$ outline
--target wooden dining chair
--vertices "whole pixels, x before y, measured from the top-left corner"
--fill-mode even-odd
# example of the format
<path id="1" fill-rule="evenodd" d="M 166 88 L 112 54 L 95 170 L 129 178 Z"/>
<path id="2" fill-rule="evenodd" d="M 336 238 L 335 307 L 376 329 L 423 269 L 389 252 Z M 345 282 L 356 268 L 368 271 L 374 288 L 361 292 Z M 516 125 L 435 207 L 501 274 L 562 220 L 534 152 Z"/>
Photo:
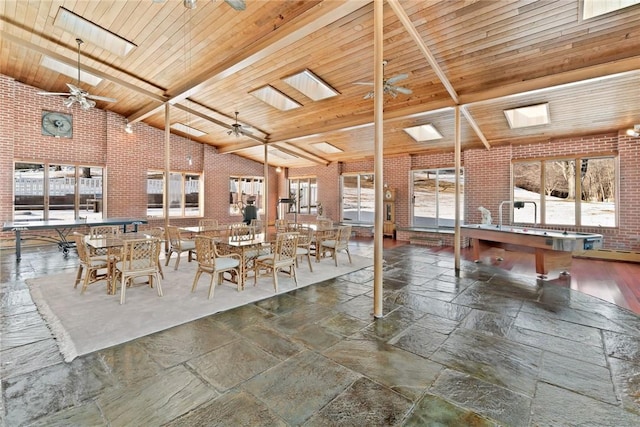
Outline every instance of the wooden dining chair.
<path id="1" fill-rule="evenodd" d="M 144 230 L 144 234 L 150 237 L 156 238 L 160 241 L 161 247 L 161 253 L 162 251 L 162 246 L 166 238 L 166 234 L 163 227 L 155 227 Z M 158 267 L 160 276 L 164 279 L 164 276 L 160 260 L 158 256 Z"/>
<path id="2" fill-rule="evenodd" d="M 326 251 L 331 253 L 331 254 L 336 266 L 338 265 L 337 258 L 338 251 L 345 251 L 347 254 L 351 265 L 352 261 L 348 245 L 351 235 L 352 226 L 350 225 L 339 226 L 333 239 L 322 240 L 319 244 L 320 245 L 319 250 L 323 253 Z"/>
<path id="3" fill-rule="evenodd" d="M 205 219 L 199 219 L 200 235 L 202 235 L 217 238 L 221 238 L 221 234 L 218 221 L 217 219 L 212 219 L 209 218 Z"/>
<path id="4" fill-rule="evenodd" d="M 310 271 L 313 272 L 311 257 L 313 253 L 314 249 L 312 247 L 314 234 L 314 230 L 310 227 L 297 224 L 294 230 L 299 233 L 299 235 L 296 253 L 296 267 L 298 267 L 298 259 L 306 256 Z"/>
<path id="5" fill-rule="evenodd" d="M 218 253 L 214 238 L 200 235 L 195 237 L 196 253 L 196 260 L 198 267 L 193 283 L 191 292 L 195 292 L 199 278 L 204 273 L 210 274 L 211 278 L 209 288 L 208 298 L 211 299 L 214 294 L 215 286 L 222 283 L 224 272 L 235 272 L 238 292 L 242 285 L 240 278 L 240 267 L 241 259 L 240 255 L 232 253 L 233 254 L 222 255 Z"/>
<path id="6" fill-rule="evenodd" d="M 177 254 L 176 263 L 174 269 L 177 270 L 180 263 L 181 253 L 186 252 L 188 253 L 188 262 L 192 261 L 195 250 L 195 241 L 190 239 L 186 239 L 182 237 L 180 230 L 177 226 L 166 226 L 166 236 L 169 242 L 169 252 L 167 253 L 165 266 L 169 266 L 170 258 L 173 253 Z"/>
<path id="7" fill-rule="evenodd" d="M 116 236 L 120 234 L 121 230 L 119 226 L 115 225 L 106 225 L 102 226 L 91 226 L 89 229 L 89 238 L 96 238 Z M 107 249 L 97 249 L 90 252 L 91 256 L 100 256 L 107 255 Z M 113 253 L 113 249 L 111 252 Z"/>
<path id="8" fill-rule="evenodd" d="M 74 287 L 75 289 L 82 279 L 83 283 L 81 290 L 81 295 L 87 289 L 88 285 L 108 278 L 108 271 L 109 263 L 106 256 L 91 256 L 85 241 L 85 235 L 80 233 L 74 232 L 73 235 L 78 255 L 79 261 Z M 103 269 L 102 273 L 99 272 Z M 84 279 L 83 276 L 83 270 L 84 272 Z"/>
<path id="9" fill-rule="evenodd" d="M 136 277 L 146 276 L 150 287 L 156 286 L 157 290 L 158 296 L 163 296 L 158 267 L 158 261 L 161 245 L 160 240 L 153 238 L 144 238 L 142 239 L 135 239 L 125 240 L 121 258 L 114 266 L 114 283 L 120 282 L 121 290 L 121 295 L 120 304 L 124 304 L 127 286 L 131 285 Z"/>
<path id="10" fill-rule="evenodd" d="M 260 270 L 272 271 L 273 283 L 275 292 L 278 292 L 278 272 L 284 269 L 288 269 L 289 276 L 293 277 L 296 287 L 298 286 L 296 271 L 296 254 L 299 234 L 296 232 L 286 232 L 277 234 L 275 243 L 272 253 L 258 256 L 254 262 L 254 286 L 257 282 Z"/>

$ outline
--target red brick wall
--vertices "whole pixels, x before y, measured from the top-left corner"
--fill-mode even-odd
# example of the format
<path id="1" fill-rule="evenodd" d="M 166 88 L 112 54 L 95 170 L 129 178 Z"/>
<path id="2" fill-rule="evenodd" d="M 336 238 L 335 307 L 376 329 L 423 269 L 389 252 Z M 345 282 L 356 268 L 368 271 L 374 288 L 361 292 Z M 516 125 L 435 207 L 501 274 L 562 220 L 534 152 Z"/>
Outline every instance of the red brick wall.
<path id="1" fill-rule="evenodd" d="M 103 207 L 106 217 L 146 217 L 147 199 L 146 189 L 147 169 L 165 170 L 164 130 L 160 130 L 141 123 L 132 124 L 134 132 L 130 134 L 124 132 L 125 119 L 115 113 L 95 108 L 85 112 L 75 105 L 69 109 L 63 106 L 61 97 L 47 97 L 36 94 L 37 89 L 24 85 L 5 76 L 0 75 L 0 156 L 0 222 L 12 221 L 13 212 L 13 162 L 17 160 L 83 165 L 96 165 L 105 167 L 105 199 Z M 204 173 L 204 217 L 218 218 L 221 223 L 238 221 L 242 218 L 229 216 L 229 191 L 228 176 L 242 174 L 263 177 L 264 169 L 262 164 L 239 157 L 233 154 L 218 154 L 214 148 L 171 134 L 170 169 L 174 171 Z M 65 139 L 41 135 L 41 110 L 64 112 L 73 116 L 73 138 Z M 270 198 L 274 201 L 278 193 L 278 174 L 270 167 Z M 178 225 L 196 225 L 198 217 L 170 221 Z M 150 226 L 164 226 L 164 219 L 150 221 Z M 7 232 L 0 235 L 4 239 L 12 239 L 14 234 Z M 271 207 L 270 217 L 272 222 L 275 215 L 275 207 Z M 187 155 L 192 157 L 192 166 L 188 162 Z"/>

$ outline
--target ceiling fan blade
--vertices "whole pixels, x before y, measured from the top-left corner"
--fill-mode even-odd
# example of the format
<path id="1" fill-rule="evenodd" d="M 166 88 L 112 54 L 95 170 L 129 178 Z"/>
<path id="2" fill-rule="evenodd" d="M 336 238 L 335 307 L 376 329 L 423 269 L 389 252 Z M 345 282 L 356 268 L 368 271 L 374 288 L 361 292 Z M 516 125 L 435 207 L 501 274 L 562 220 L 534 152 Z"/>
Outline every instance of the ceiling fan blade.
<path id="1" fill-rule="evenodd" d="M 108 97 L 99 96 L 95 95 L 85 94 L 86 98 L 102 101 L 109 102 L 117 102 L 117 99 L 112 98 Z"/>
<path id="2" fill-rule="evenodd" d="M 37 92 L 38 95 L 45 95 L 50 96 L 48 95 L 65 96 L 69 96 L 70 94 L 70 93 L 52 92 Z"/>
<path id="3" fill-rule="evenodd" d="M 372 82 L 356 82 L 352 84 L 359 85 L 367 85 L 371 86 L 375 84 Z"/>
<path id="4" fill-rule="evenodd" d="M 80 88 L 70 83 L 66 83 L 66 84 L 69 88 L 71 93 L 75 95 L 78 94 L 82 94 L 86 95 L 87 93 Z"/>
<path id="5" fill-rule="evenodd" d="M 409 95 L 413 93 L 412 90 L 404 87 L 395 87 L 394 90 L 400 93 L 404 94 Z"/>
<path id="6" fill-rule="evenodd" d="M 390 78 L 387 80 L 385 81 L 389 84 L 392 84 L 401 80 L 408 78 L 408 74 L 404 73 L 403 74 L 399 74 Z"/>
<path id="7" fill-rule="evenodd" d="M 246 5 L 245 0 L 225 0 L 226 3 L 234 9 L 238 11 L 242 11 L 246 9 Z"/>
<path id="8" fill-rule="evenodd" d="M 364 95 L 363 99 L 370 99 L 374 97 L 374 91 L 372 91 L 368 92 L 368 93 Z"/>

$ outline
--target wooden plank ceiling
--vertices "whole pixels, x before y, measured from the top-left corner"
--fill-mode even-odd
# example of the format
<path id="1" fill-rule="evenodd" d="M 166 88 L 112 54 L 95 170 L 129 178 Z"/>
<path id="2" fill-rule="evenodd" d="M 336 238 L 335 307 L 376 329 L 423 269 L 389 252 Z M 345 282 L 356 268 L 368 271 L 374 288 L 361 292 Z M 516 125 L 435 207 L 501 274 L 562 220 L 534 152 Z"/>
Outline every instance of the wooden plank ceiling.
<path id="1" fill-rule="evenodd" d="M 373 2 L 365 0 L 246 1 L 246 10 L 237 11 L 224 1 L 198 0 L 194 10 L 175 0 L 27 1 L 5 0 L 0 2 L 1 32 L 0 73 L 45 91 L 66 92 L 73 79 L 40 65 L 44 55 L 77 67 L 77 34 L 55 24 L 62 7 L 136 45 L 124 57 L 110 52 L 107 47 L 86 41 L 81 48 L 81 68 L 104 79 L 98 86 L 81 85 L 89 94 L 117 98 L 115 103 L 98 102 L 98 107 L 118 113 L 133 123 L 141 121 L 164 130 L 164 104 L 171 103 L 171 123 L 181 122 L 206 133 L 202 136 L 189 138 L 217 147 L 220 152 L 232 152 L 264 163 L 264 144 L 270 145 L 268 164 L 295 167 L 373 157 L 373 100 L 363 98 L 372 87 L 354 84 L 373 81 Z M 384 37 L 385 77 L 408 73 L 398 84 L 412 90 L 412 95 L 385 96 L 384 156 L 453 151 L 454 139 L 454 108 L 457 103 L 463 110 L 461 139 L 463 150 L 545 141 L 559 137 L 617 132 L 640 122 L 640 6 L 635 6 L 583 22 L 579 0 L 537 1 L 459 1 L 391 0 L 385 2 Z M 282 79 L 307 68 L 334 88 L 340 95 L 315 102 L 286 84 Z M 552 123 L 525 129 L 510 130 L 503 109 L 548 102 Z M 302 107 L 282 112 L 248 93 L 268 84 L 300 103 Z M 432 123 L 444 137 L 438 141 L 415 142 L 403 128 Z M 228 134 L 237 110 L 240 124 L 253 128 L 250 136 Z M 343 151 L 326 154 L 312 144 L 325 141 Z"/>

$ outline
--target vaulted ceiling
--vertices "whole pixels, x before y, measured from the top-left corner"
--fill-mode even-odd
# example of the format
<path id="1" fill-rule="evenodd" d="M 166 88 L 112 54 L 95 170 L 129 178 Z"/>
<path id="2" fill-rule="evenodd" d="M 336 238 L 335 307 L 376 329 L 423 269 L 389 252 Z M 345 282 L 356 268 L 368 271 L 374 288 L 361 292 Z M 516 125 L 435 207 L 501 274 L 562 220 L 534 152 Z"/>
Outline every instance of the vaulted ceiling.
<path id="1" fill-rule="evenodd" d="M 294 167 L 373 157 L 373 100 L 364 98 L 372 87 L 354 83 L 374 81 L 373 1 L 362 0 L 246 1 L 246 10 L 236 10 L 223 0 L 198 0 L 192 10 L 175 0 L 63 0 L 43 1 L 3 0 L 0 4 L 0 73 L 45 91 L 68 92 L 67 84 L 77 80 L 41 65 L 45 56 L 77 68 L 78 58 L 76 38 L 82 38 L 81 69 L 104 79 L 98 85 L 79 84 L 92 95 L 115 98 L 116 102 L 97 101 L 98 107 L 120 114 L 133 124 L 140 121 L 164 130 L 166 102 L 170 104 L 170 123 L 184 123 L 205 133 L 189 138 L 263 163 L 265 143 L 270 145 L 269 164 Z M 397 83 L 413 92 L 384 97 L 384 155 L 454 151 L 454 106 L 462 107 L 461 144 L 463 150 L 544 141 L 559 137 L 617 132 L 640 122 L 640 6 L 634 6 L 587 20 L 581 18 L 581 1 L 482 0 L 476 1 L 387 0 L 384 5 L 384 38 L 385 78 L 406 72 L 407 78 Z M 335 96 L 316 102 L 285 83 L 283 79 L 307 68 L 339 93 Z M 551 123 L 528 128 L 511 129 L 502 110 L 548 102 Z M 61 13 L 75 15 L 134 45 L 127 54 L 112 53 L 113 41 L 93 41 L 85 25 L 65 28 Z M 284 112 L 257 99 L 249 92 L 268 85 L 295 100 L 302 106 Z M 418 143 L 402 129 L 422 124 L 433 124 L 444 138 Z M 229 133 L 237 111 L 239 121 L 253 133 L 239 136 Z M 334 153 L 321 152 L 316 142 L 326 142 L 342 150 Z"/>

